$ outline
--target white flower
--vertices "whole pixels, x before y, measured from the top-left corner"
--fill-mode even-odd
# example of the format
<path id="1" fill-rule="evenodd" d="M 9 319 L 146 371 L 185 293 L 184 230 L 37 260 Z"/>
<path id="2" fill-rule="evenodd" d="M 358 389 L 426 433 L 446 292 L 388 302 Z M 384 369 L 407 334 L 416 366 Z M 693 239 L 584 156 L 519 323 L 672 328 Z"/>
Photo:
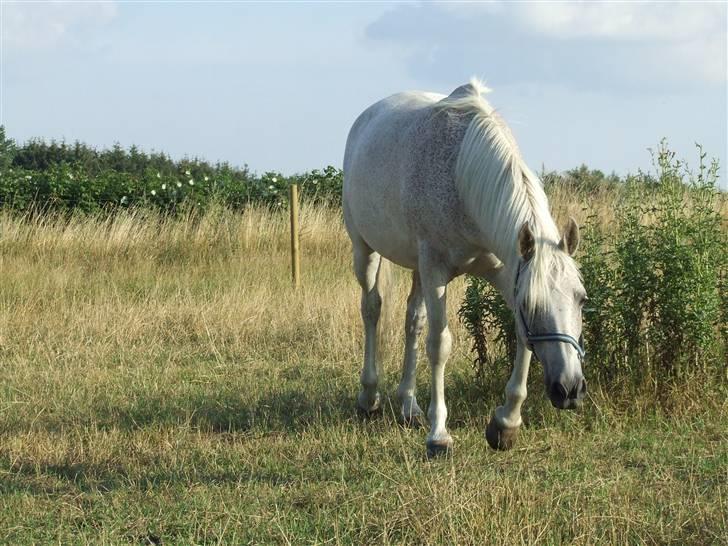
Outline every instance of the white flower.
<path id="1" fill-rule="evenodd" d="M 277 181 L 277 177 L 272 177 L 272 179 L 271 179 L 273 183 L 276 183 Z"/>
<path id="2" fill-rule="evenodd" d="M 156 196 L 156 192 L 155 190 L 151 190 L 151 194 L 152 196 Z"/>
<path id="3" fill-rule="evenodd" d="M 269 185 L 268 189 L 271 190 L 275 189 L 274 188 L 274 187 L 273 185 Z"/>
<path id="4" fill-rule="evenodd" d="M 123 196 L 120 201 L 122 205 L 123 204 L 125 204 L 129 201 L 128 200 L 127 196 Z"/>
<path id="5" fill-rule="evenodd" d="M 161 173 L 158 172 L 156 176 L 157 176 L 158 179 L 162 178 L 161 177 Z"/>
<path id="6" fill-rule="evenodd" d="M 68 173 L 68 178 L 72 180 L 73 180 L 73 175 L 72 173 Z"/>
<path id="7" fill-rule="evenodd" d="M 166 190 L 166 184 L 162 184 L 161 188 L 162 190 Z"/>
<path id="8" fill-rule="evenodd" d="M 209 177 L 208 176 L 204 176 L 204 181 L 209 181 Z"/>
<path id="9" fill-rule="evenodd" d="M 192 179 L 191 178 L 188 182 L 190 186 L 194 186 L 194 180 Z"/>
<path id="10" fill-rule="evenodd" d="M 190 175 L 190 171 L 188 169 L 187 171 L 186 169 L 185 173 L 188 177 Z"/>
<path id="11" fill-rule="evenodd" d="M 33 177 L 30 175 L 26 175 L 25 178 L 27 180 L 29 180 Z"/>
<path id="12" fill-rule="evenodd" d="M 182 183 L 178 181 L 176 184 L 178 188 L 181 188 L 182 187 Z"/>
<path id="13" fill-rule="evenodd" d="M 312 184 L 313 183 L 315 185 L 316 185 L 318 181 L 317 180 L 313 180 Z"/>

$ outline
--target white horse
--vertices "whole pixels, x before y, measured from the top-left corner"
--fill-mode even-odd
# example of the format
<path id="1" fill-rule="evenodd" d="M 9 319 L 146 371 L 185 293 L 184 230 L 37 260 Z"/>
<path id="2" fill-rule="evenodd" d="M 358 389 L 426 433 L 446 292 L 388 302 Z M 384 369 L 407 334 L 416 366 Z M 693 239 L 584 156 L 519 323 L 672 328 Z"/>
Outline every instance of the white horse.
<path id="1" fill-rule="evenodd" d="M 401 405 L 399 418 L 403 424 L 422 424 L 425 419 L 416 399 L 415 375 L 418 337 L 429 317 L 429 327 L 426 346 L 431 368 L 431 398 L 427 416 L 431 424 L 426 443 L 430 456 L 451 449 L 452 439 L 446 428 L 447 410 L 444 397 L 444 368 L 452 347 L 446 314 L 447 285 L 454 277 L 467 273 L 485 278 L 496 287 L 519 318 L 516 360 L 506 387 L 506 403 L 495 410 L 485 433 L 491 447 L 510 449 L 522 422 L 520 408 L 526 396 L 526 381 L 533 350 L 543 364 L 546 390 L 554 406 L 564 409 L 576 407 L 587 391 L 582 373 L 581 308 L 587 296 L 572 257 L 579 243 L 578 227 L 572 218 L 561 235 L 550 213 L 541 182 L 523 162 L 510 130 L 483 96 L 488 90 L 474 79 L 448 96 L 425 92 L 401 92 L 373 104 L 358 117 L 350 131 L 345 150 L 343 200 L 345 224 L 353 245 L 354 271 L 362 289 L 361 310 L 365 331 L 364 361 L 358 405 L 364 412 L 375 412 L 380 406 L 376 357 L 376 331 L 382 303 L 377 280 L 382 257 L 413 271 L 405 324 L 406 338 L 403 371 L 397 394 Z"/>

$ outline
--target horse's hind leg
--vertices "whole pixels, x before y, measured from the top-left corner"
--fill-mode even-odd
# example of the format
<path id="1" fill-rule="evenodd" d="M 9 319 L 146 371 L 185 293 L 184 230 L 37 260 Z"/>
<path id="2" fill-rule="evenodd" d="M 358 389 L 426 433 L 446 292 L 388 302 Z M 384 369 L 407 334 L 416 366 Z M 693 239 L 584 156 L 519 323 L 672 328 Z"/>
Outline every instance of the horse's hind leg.
<path id="1" fill-rule="evenodd" d="M 409 426 L 424 426 L 424 415 L 417 403 L 415 394 L 416 388 L 416 374 L 418 338 L 424 327 L 427 314 L 422 291 L 422 287 L 418 272 L 413 270 L 412 279 L 412 286 L 407 302 L 405 329 L 405 349 L 402 376 L 397 392 L 398 397 L 401 404 L 401 411 L 399 417 L 400 423 Z"/>
<path id="2" fill-rule="evenodd" d="M 356 276 L 362 289 L 361 304 L 361 313 L 365 332 L 364 355 L 364 363 L 361 375 L 361 384 L 362 388 L 358 396 L 358 405 L 363 412 L 372 413 L 380 408 L 380 396 L 377 390 L 378 380 L 378 370 L 376 362 L 377 328 L 381 307 L 381 298 L 378 288 L 378 275 L 381 262 L 381 256 L 370 248 L 365 242 L 358 238 L 352 236 L 354 260 L 354 268 Z"/>

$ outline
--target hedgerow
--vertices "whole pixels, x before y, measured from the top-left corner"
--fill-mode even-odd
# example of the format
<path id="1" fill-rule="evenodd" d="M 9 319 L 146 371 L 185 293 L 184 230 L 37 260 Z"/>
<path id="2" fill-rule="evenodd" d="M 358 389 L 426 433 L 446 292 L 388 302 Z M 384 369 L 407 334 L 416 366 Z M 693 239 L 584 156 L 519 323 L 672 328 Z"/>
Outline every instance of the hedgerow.
<path id="1" fill-rule="evenodd" d="M 276 172 L 266 172 L 261 175 L 251 173 L 247 166 L 234 167 L 227 163 L 212 164 L 195 158 L 176 161 L 161 153 L 146 154 L 133 147 L 126 151 L 116 144 L 112 149 L 99 151 L 79 143 L 72 144 L 32 140 L 19 147 L 5 136 L 4 128 L 0 126 L 0 206 L 14 210 L 75 211 L 90 213 L 133 207 L 150 207 L 169 212 L 190 208 L 204 208 L 214 202 L 239 211 L 252 203 L 278 207 L 287 206 L 289 184 L 296 183 L 303 198 L 319 204 L 338 205 L 340 201 L 343 178 L 340 170 L 332 166 L 288 177 Z"/>

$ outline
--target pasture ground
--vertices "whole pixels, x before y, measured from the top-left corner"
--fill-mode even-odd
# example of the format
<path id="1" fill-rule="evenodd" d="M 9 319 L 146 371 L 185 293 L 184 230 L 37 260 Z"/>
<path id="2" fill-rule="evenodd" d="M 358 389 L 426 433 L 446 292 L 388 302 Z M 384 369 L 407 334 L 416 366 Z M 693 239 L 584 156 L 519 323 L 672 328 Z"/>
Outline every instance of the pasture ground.
<path id="1" fill-rule="evenodd" d="M 447 396 L 455 450 L 452 458 L 424 461 L 424 431 L 399 428 L 390 410 L 374 421 L 361 421 L 354 408 L 361 357 L 359 291 L 351 272 L 349 246 L 337 212 L 303 207 L 303 289 L 290 290 L 287 213 L 252 210 L 243 217 L 215 209 L 196 221 L 163 220 L 151 213 L 124 214 L 113 220 L 78 218 L 65 222 L 0 216 L 0 540 L 14 544 L 47 543 L 286 543 L 456 543 L 460 544 L 571 543 L 646 543 L 703 544 L 726 543 L 728 535 L 728 408 L 725 386 L 691 385 L 657 405 L 648 385 L 635 398 L 633 388 L 607 394 L 592 383 L 591 398 L 579 413 L 556 412 L 544 398 L 539 365 L 533 365 L 530 394 L 524 408 L 527 421 L 515 450 L 503 453 L 489 450 L 482 434 L 492 411 L 502 401 L 507 369 L 482 382 L 475 380 L 467 338 L 455 315 L 465 285 L 461 279 L 452 285 L 448 301 L 455 348 L 447 372 Z M 393 395 L 398 380 L 407 276 L 395 267 L 382 329 L 383 395 Z M 429 397 L 428 365 L 421 354 L 418 381 L 423 408 Z"/>

